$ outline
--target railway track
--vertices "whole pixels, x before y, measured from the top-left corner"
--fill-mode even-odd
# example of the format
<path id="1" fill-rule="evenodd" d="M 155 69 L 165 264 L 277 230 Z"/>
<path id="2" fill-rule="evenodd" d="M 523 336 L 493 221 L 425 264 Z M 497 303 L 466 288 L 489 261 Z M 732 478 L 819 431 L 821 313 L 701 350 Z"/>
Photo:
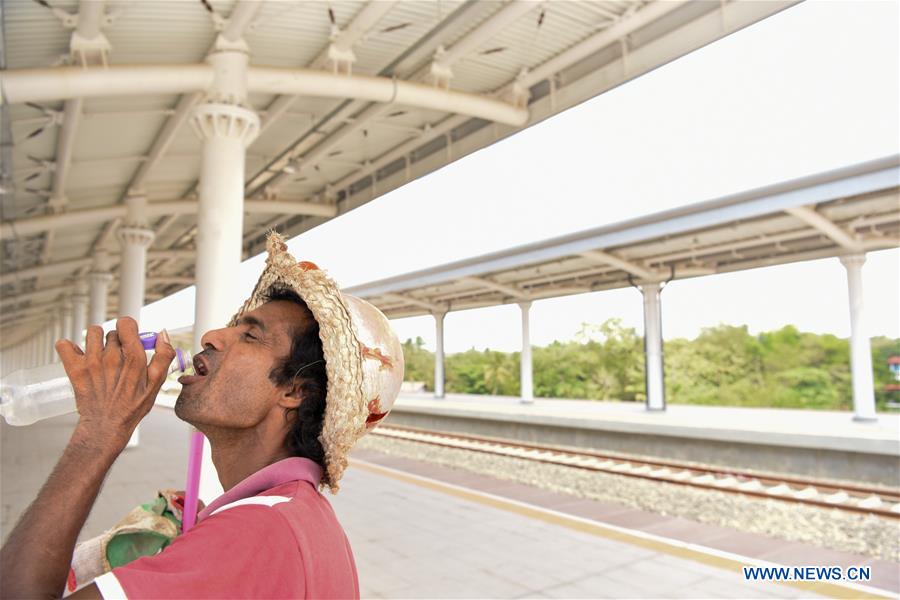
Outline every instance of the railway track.
<path id="1" fill-rule="evenodd" d="M 434 431 L 383 424 L 369 432 L 380 436 L 437 446 L 530 460 L 580 469 L 725 492 L 875 515 L 900 520 L 900 489 L 832 482 L 772 473 L 763 473 L 658 459 L 628 457 L 616 454 L 524 443 L 503 439 Z"/>

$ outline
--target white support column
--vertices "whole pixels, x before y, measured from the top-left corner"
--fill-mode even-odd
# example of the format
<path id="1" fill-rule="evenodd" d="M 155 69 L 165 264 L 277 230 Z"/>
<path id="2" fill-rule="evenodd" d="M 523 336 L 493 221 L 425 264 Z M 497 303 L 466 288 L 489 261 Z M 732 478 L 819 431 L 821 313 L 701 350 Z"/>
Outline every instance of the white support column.
<path id="1" fill-rule="evenodd" d="M 31 366 L 33 367 L 38 365 L 40 362 L 40 358 L 39 354 L 40 346 L 39 342 L 40 340 L 40 335 L 37 331 L 34 336 L 30 340 L 30 346 L 29 350 Z"/>
<path id="2" fill-rule="evenodd" d="M 237 286 L 237 278 L 242 256 L 245 164 L 246 148 L 259 133 L 259 118 L 247 105 L 247 70 L 249 51 L 242 39 L 230 40 L 220 34 L 208 59 L 214 71 L 213 83 L 205 100 L 195 108 L 191 123 L 203 142 L 197 223 L 196 293 L 194 335 L 194 350 L 202 350 L 200 340 L 205 332 L 225 326 L 236 309 L 231 293 Z M 209 450 L 209 444 L 205 444 L 199 492 L 200 498 L 207 502 L 218 496 L 222 490 Z"/>
<path id="3" fill-rule="evenodd" d="M 436 328 L 435 374 L 434 378 L 435 388 L 435 392 L 434 397 L 439 399 L 445 397 L 445 393 L 444 386 L 445 382 L 444 363 L 444 345 L 443 332 L 444 318 L 447 312 L 433 312 Z"/>
<path id="4" fill-rule="evenodd" d="M 63 299 L 60 311 L 61 327 L 60 338 L 70 339 L 72 329 L 73 315 L 73 309 L 71 300 L 68 296 Z"/>
<path id="5" fill-rule="evenodd" d="M 34 335 L 35 339 L 35 349 L 36 365 L 44 365 L 47 354 L 46 346 L 47 338 L 47 322 L 42 322 Z"/>
<path id="6" fill-rule="evenodd" d="M 44 329 L 43 338 L 43 351 L 42 364 L 49 364 L 53 362 L 53 357 L 55 353 L 53 346 L 55 340 L 53 338 L 53 330 L 54 326 L 53 323 L 55 316 L 51 315 L 50 319 Z"/>
<path id="7" fill-rule="evenodd" d="M 147 249 L 154 239 L 154 232 L 149 228 L 146 213 L 147 198 L 144 194 L 134 193 L 125 198 L 128 209 L 125 225 L 119 229 L 118 235 L 122 248 L 120 268 L 119 302 L 118 313 L 119 317 L 130 316 L 140 323 L 140 311 L 144 304 L 145 290 Z"/>
<path id="8" fill-rule="evenodd" d="M 42 329 L 38 329 L 35 333 L 32 339 L 32 362 L 34 367 L 42 364 L 43 353 L 42 352 L 43 348 L 42 339 L 43 332 Z"/>
<path id="9" fill-rule="evenodd" d="M 39 335 L 36 331 L 28 340 L 28 367 L 36 367 L 38 362 L 38 339 Z"/>
<path id="10" fill-rule="evenodd" d="M 665 400 L 663 361 L 660 293 L 661 289 L 660 283 L 646 283 L 639 286 L 643 296 L 644 316 L 645 361 L 646 407 L 648 411 L 662 411 L 666 409 Z"/>
<path id="11" fill-rule="evenodd" d="M 534 402 L 533 391 L 533 377 L 532 358 L 529 327 L 529 315 L 532 301 L 519 302 L 521 310 L 522 318 L 522 345 L 520 366 L 521 400 L 522 403 L 530 404 Z"/>
<path id="12" fill-rule="evenodd" d="M 850 349 L 853 395 L 854 421 L 877 421 L 875 405 L 873 372 L 872 368 L 870 339 L 865 317 L 862 281 L 862 267 L 866 259 L 865 253 L 842 256 L 840 260 L 847 272 L 851 330 Z"/>
<path id="13" fill-rule="evenodd" d="M 73 319 L 71 335 L 70 339 L 76 344 L 83 348 L 83 341 L 84 333 L 87 323 L 87 307 L 88 303 L 87 288 L 86 282 L 82 280 L 78 280 L 75 284 L 72 297 L 73 313 Z"/>
<path id="14" fill-rule="evenodd" d="M 147 197 L 141 193 L 132 193 L 126 198 L 127 212 L 125 226 L 118 229 L 118 235 L 122 248 L 120 267 L 120 280 L 118 313 L 119 317 L 129 316 L 136 320 L 140 331 L 140 318 L 145 296 L 147 248 L 152 244 L 155 235 L 148 225 L 146 214 Z M 140 426 L 137 426 L 126 447 L 132 448 L 139 446 Z"/>
<path id="15" fill-rule="evenodd" d="M 25 354 L 26 368 L 30 368 L 34 366 L 34 360 L 35 356 L 34 349 L 34 342 L 33 337 L 25 341 Z"/>
<path id="16" fill-rule="evenodd" d="M 63 326 L 62 309 L 59 309 L 56 313 L 52 315 L 51 326 L 51 345 L 49 358 L 51 363 L 55 363 L 60 361 L 55 349 L 55 345 L 58 340 L 64 337 L 62 334 L 63 330 Z"/>
<path id="17" fill-rule="evenodd" d="M 107 252 L 100 250 L 95 256 L 92 269 L 89 275 L 90 291 L 90 306 L 88 320 L 88 325 L 101 324 L 106 321 L 109 286 L 112 280 L 112 275 L 109 271 L 109 257 Z"/>

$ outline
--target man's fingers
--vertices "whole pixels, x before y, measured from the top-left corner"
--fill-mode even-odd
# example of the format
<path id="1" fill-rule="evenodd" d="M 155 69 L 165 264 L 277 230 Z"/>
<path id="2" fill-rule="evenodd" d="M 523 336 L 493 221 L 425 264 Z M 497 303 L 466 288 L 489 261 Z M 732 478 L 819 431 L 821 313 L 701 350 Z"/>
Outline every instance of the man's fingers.
<path id="1" fill-rule="evenodd" d="M 103 332 L 102 327 L 95 325 L 90 325 L 87 330 L 85 340 L 85 353 L 90 358 L 98 360 L 103 349 Z"/>
<path id="2" fill-rule="evenodd" d="M 161 386 L 168 373 L 168 369 L 176 355 L 175 351 L 168 339 L 168 334 L 163 330 L 157 337 L 155 348 L 155 352 L 148 367 L 148 377 L 151 387 Z"/>
<path id="3" fill-rule="evenodd" d="M 145 367 L 146 363 L 145 352 L 139 338 L 139 335 L 136 321 L 130 317 L 122 317 L 117 320 L 116 327 L 120 344 L 127 364 L 130 362 L 136 365 L 141 364 Z"/>
<path id="4" fill-rule="evenodd" d="M 81 347 L 70 340 L 66 339 L 62 339 L 57 341 L 57 345 L 61 342 L 66 342 L 68 347 L 69 347 L 74 351 L 77 356 L 83 356 L 84 352 Z"/>
<path id="5" fill-rule="evenodd" d="M 106 336 L 106 347 L 107 349 L 113 346 L 118 348 L 120 345 L 119 343 L 117 331 L 113 329 L 108 332 Z"/>
<path id="6" fill-rule="evenodd" d="M 123 361 L 123 356 L 121 347 L 118 340 L 118 335 L 115 330 L 111 330 L 107 333 L 106 340 L 106 345 L 103 351 L 102 360 L 105 370 L 115 374 L 113 379 L 107 379 L 106 383 L 114 388 L 117 384 L 119 377 L 121 365 Z"/>
<path id="7" fill-rule="evenodd" d="M 56 342 L 55 347 L 56 351 L 60 358 L 67 374 L 71 380 L 76 373 L 80 364 L 83 353 L 77 346 L 67 339 L 61 339 Z"/>

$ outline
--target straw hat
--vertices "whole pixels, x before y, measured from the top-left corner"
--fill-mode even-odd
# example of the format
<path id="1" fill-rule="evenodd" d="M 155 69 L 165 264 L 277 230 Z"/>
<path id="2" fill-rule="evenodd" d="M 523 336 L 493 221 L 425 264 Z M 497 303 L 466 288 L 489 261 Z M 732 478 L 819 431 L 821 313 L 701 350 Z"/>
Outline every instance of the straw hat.
<path id="1" fill-rule="evenodd" d="M 341 293 L 334 281 L 313 263 L 295 260 L 288 251 L 283 237 L 274 231 L 268 234 L 266 266 L 251 295 L 230 322 L 232 327 L 244 313 L 254 310 L 267 301 L 269 292 L 277 288 L 287 288 L 294 291 L 304 300 L 318 324 L 326 365 L 327 381 L 326 404 L 323 427 L 319 440 L 324 449 L 326 465 L 321 485 L 327 485 L 334 494 L 339 490 L 338 483 L 347 465 L 347 454 L 359 437 L 378 424 L 391 410 L 403 380 L 404 360 L 401 345 L 388 320 L 376 307 L 361 299 Z"/>

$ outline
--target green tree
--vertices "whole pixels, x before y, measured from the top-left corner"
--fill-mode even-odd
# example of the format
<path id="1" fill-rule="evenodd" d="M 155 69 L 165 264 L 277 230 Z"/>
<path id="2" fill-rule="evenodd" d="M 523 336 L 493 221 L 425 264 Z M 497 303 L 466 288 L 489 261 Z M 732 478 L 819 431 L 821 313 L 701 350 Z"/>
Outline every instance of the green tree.
<path id="1" fill-rule="evenodd" d="M 512 360 L 513 357 L 505 353 L 485 350 L 483 373 L 485 386 L 490 395 L 518 395 L 519 386 L 515 385 L 518 378 L 518 370 Z"/>
<path id="2" fill-rule="evenodd" d="M 889 391 L 885 389 L 887 385 L 900 383 L 895 378 L 888 365 L 888 358 L 892 356 L 900 356 L 900 339 L 892 339 L 884 337 L 875 337 L 871 339 L 876 402 L 879 408 L 884 409 L 887 401 L 900 402 L 900 391 Z"/>
<path id="3" fill-rule="evenodd" d="M 835 336 L 805 333 L 792 326 L 751 336 L 746 326 L 721 325 L 704 329 L 695 340 L 673 339 L 664 344 L 665 383 L 668 402 L 674 403 L 849 410 L 852 406 L 852 396 L 848 341 Z M 574 341 L 552 343 L 545 347 L 532 347 L 534 396 L 596 400 L 644 401 L 644 362 L 643 341 L 633 328 L 624 327 L 620 319 L 610 319 L 600 324 L 583 323 Z M 518 395 L 520 391 L 520 353 L 471 350 L 446 356 L 445 367 L 448 391 L 475 394 Z M 873 338 L 872 351 L 876 399 L 882 411 L 893 393 L 883 389 L 894 380 L 887 363 L 888 356 L 900 355 L 900 339 Z M 403 343 L 407 380 L 424 382 L 433 390 L 434 354 L 425 350 L 422 338 Z"/>
<path id="4" fill-rule="evenodd" d="M 478 394 L 489 394 L 484 377 L 485 364 L 483 354 L 472 348 L 465 352 L 448 355 L 445 359 L 445 366 L 446 390 L 450 392 Z"/>
<path id="5" fill-rule="evenodd" d="M 427 351 L 424 347 L 424 342 L 421 337 L 417 336 L 414 342 L 410 337 L 402 344 L 405 366 L 404 381 L 420 381 L 425 382 L 427 390 L 434 391 L 434 353 Z"/>
<path id="6" fill-rule="evenodd" d="M 555 342 L 544 348 L 535 348 L 533 352 L 535 396 L 542 397 L 579 398 L 602 400 L 620 400 L 631 401 L 643 399 L 643 370 L 642 343 L 634 329 L 623 327 L 620 319 L 611 319 L 599 325 L 582 324 L 574 342 Z"/>

